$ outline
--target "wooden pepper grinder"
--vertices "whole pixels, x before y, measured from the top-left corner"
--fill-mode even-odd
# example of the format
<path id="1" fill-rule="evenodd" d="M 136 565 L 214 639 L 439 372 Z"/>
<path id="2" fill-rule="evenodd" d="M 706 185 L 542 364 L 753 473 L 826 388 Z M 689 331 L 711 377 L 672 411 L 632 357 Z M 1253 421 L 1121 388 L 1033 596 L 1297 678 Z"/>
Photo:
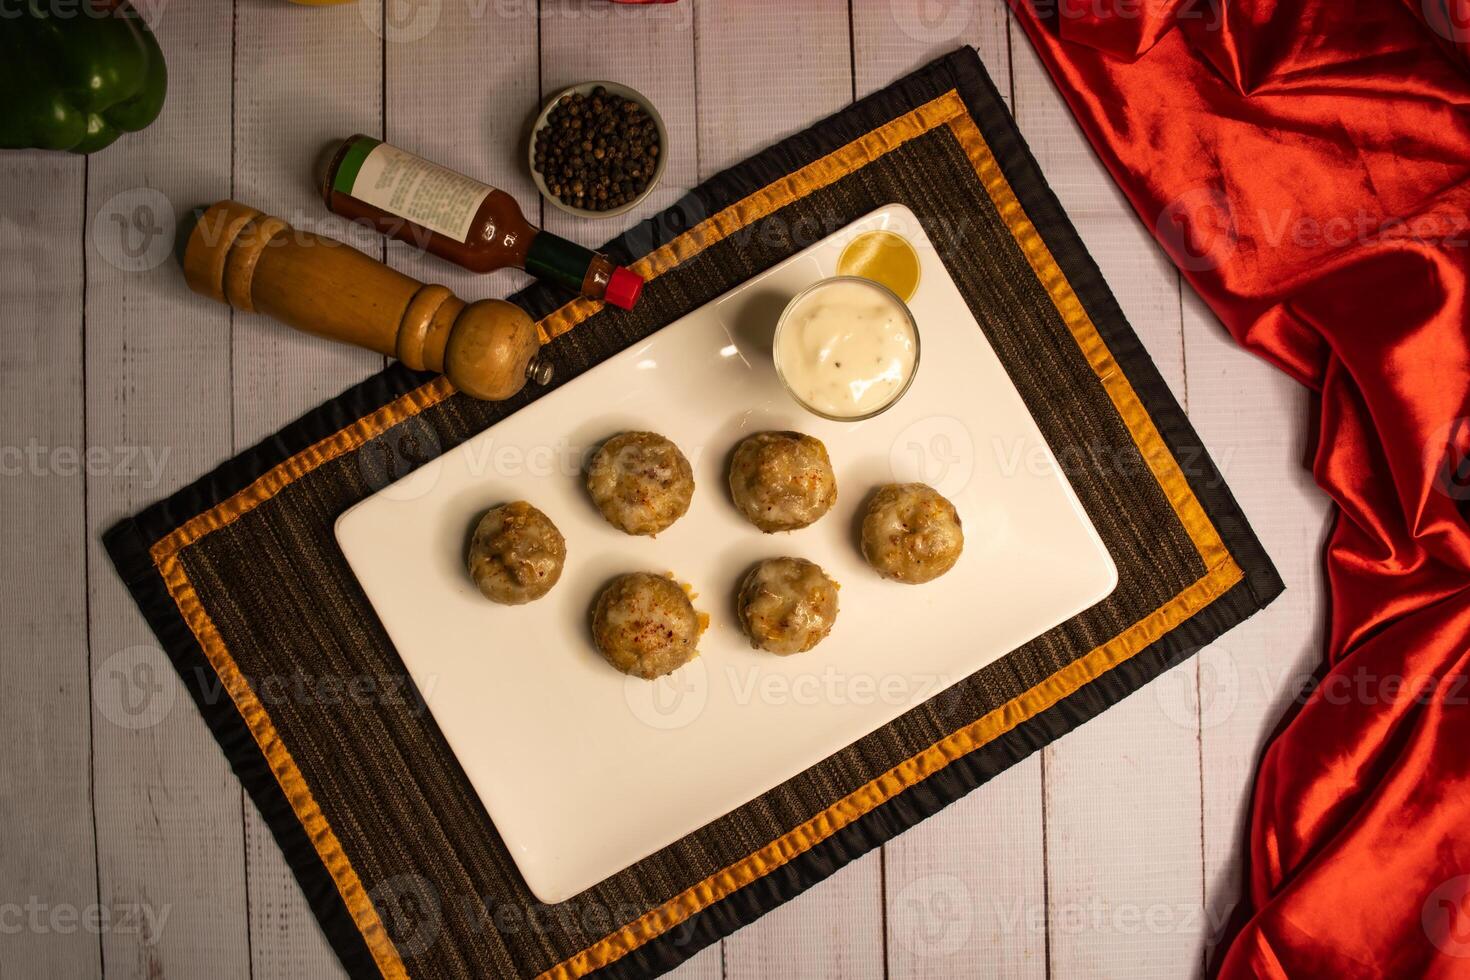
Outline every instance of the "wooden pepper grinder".
<path id="1" fill-rule="evenodd" d="M 232 200 L 223 200 L 198 215 L 181 257 L 189 288 L 239 310 L 262 313 L 296 329 L 393 356 L 415 370 L 443 371 L 458 390 L 477 398 L 499 401 L 518 392 L 528 378 L 541 385 L 550 381 L 552 364 L 537 355 L 541 343 L 534 321 L 516 305 L 491 298 L 467 304 L 444 285 L 422 283 L 340 242 L 296 229 L 279 219 Z"/>

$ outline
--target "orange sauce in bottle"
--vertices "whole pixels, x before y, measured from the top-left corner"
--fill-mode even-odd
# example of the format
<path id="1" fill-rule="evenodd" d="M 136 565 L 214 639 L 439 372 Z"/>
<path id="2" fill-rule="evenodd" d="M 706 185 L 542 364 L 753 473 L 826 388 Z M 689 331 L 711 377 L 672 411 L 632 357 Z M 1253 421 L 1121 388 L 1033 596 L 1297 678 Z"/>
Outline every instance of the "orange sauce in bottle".
<path id="1" fill-rule="evenodd" d="M 591 299 L 600 299 L 627 310 L 633 308 L 643 285 L 642 278 L 599 254 L 528 223 L 515 199 L 503 191 L 423 159 L 384 142 L 359 134 L 344 141 L 333 153 L 323 176 L 322 194 L 328 209 L 344 217 L 369 225 L 381 233 L 476 272 L 485 273 L 508 267 L 516 267 Z"/>

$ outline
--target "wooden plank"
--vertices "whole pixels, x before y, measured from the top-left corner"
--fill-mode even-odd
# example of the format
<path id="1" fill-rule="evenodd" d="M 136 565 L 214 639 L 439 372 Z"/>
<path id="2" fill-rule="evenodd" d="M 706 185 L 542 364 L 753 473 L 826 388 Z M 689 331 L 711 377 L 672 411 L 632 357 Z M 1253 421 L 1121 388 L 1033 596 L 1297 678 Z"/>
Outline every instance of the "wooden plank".
<path id="1" fill-rule="evenodd" d="M 385 44 L 386 100 L 386 138 L 394 144 L 501 189 L 515 197 L 530 222 L 540 223 L 540 207 L 525 159 L 524 133 L 539 105 L 537 4 L 533 2 L 495 2 L 473 0 L 463 3 L 427 4 L 412 8 L 417 16 L 436 10 L 432 20 L 414 23 L 388 35 L 393 41 Z M 525 274 L 510 269 L 486 276 L 475 274 L 397 242 L 388 244 L 389 264 L 426 280 L 445 283 L 466 299 L 506 295 L 530 281 Z M 492 46 L 500 55 L 486 56 Z"/>
<path id="2" fill-rule="evenodd" d="M 88 454 L 84 423 L 82 296 L 85 162 L 60 154 L 11 153 L 0 162 L 0 309 L 4 310 L 6 347 L 0 370 L 0 553 L 25 557 L 0 564 L 0 633 L 7 637 L 0 672 L 6 707 L 0 718 L 0 818 L 12 840 L 32 843 L 0 850 L 0 880 L 6 882 L 0 937 L 0 961 L 28 976 L 86 976 L 101 968 L 97 937 L 73 924 L 64 931 L 51 927 L 52 911 L 82 910 L 98 903 L 90 776 L 92 727 L 86 621 L 85 472 L 119 465 L 119 455 L 106 446 Z"/>
<path id="3" fill-rule="evenodd" d="M 972 976 L 1041 977 L 1046 972 L 1041 755 L 1033 755 L 974 793 L 885 846 L 888 968 L 890 977 Z M 887 5 L 854 5 L 854 55 L 858 94 L 868 93 L 965 43 L 976 48 L 1003 97 L 1009 99 L 1010 75 L 1006 13 L 1003 5 L 928 4 L 920 0 L 899 0 Z"/>
<path id="4" fill-rule="evenodd" d="M 1201 732 L 1206 928 L 1205 956 L 1210 955 L 1239 895 L 1246 821 L 1255 770 L 1264 743 L 1321 657 L 1328 594 L 1320 554 L 1330 521 L 1331 507 L 1304 464 L 1310 427 L 1310 394 L 1278 370 L 1238 347 L 1193 291 L 1185 286 L 1184 327 L 1190 382 L 1191 418 L 1287 586 L 1287 591 L 1265 610 L 1201 652 L 1197 694 Z"/>
<path id="5" fill-rule="evenodd" d="M 701 180 L 849 103 L 852 93 L 848 4 L 834 0 L 799 5 L 762 5 L 757 17 L 747 4 L 701 2 L 695 7 L 696 65 L 698 79 L 697 172 Z M 814 980 L 829 977 L 859 978 L 883 975 L 882 852 L 868 854 L 836 875 L 725 940 L 725 976 Z"/>
<path id="6" fill-rule="evenodd" d="M 380 0 L 359 0 L 354 4 L 316 9 L 272 3 L 239 3 L 236 16 L 233 196 L 301 227 L 344 239 L 373 255 L 382 255 L 382 240 L 372 233 L 351 229 L 324 208 L 312 172 L 322 147 L 356 133 L 380 134 L 383 122 L 382 69 L 386 33 Z M 380 356 L 292 331 L 258 316 L 237 315 L 233 330 L 233 441 L 236 452 L 242 450 L 384 365 Z M 244 800 L 252 969 L 256 977 L 340 975 L 341 969 L 273 837 L 252 802 Z"/>
<path id="7" fill-rule="evenodd" d="M 1195 960 L 1202 935 L 1201 802 L 1197 713 L 1192 697 L 1198 664 L 1189 662 L 1044 751 L 1049 967 L 1056 976 L 1178 976 L 1180 963 Z M 1027 142 L 1140 337 L 1182 404 L 1188 405 L 1177 272 L 1156 247 L 1090 149 L 1019 28 L 1012 26 L 1014 110 Z"/>
<path id="8" fill-rule="evenodd" d="M 699 99 L 698 140 L 698 171 L 702 180 L 836 110 L 850 102 L 853 91 L 848 5 L 842 0 L 814 0 L 801 4 L 747 4 L 725 0 L 706 0 L 695 5 L 696 54 Z"/>
<path id="9" fill-rule="evenodd" d="M 361 0 L 341 7 L 282 7 L 276 2 L 242 3 L 237 13 L 233 191 L 235 198 L 278 216 L 298 227 L 344 239 L 373 255 L 381 255 L 382 239 L 329 213 L 321 201 L 312 170 L 325 146 L 358 132 L 377 134 L 382 130 L 382 71 L 381 8 L 377 0 Z M 234 330 L 235 440 L 241 450 L 383 365 L 381 356 L 282 327 L 263 317 L 237 316 Z"/>
<path id="10" fill-rule="evenodd" d="M 230 158 L 231 50 L 232 13 L 229 4 L 174 5 L 153 25 L 170 60 L 171 95 L 158 122 L 88 159 L 86 320 L 87 438 L 92 445 L 136 448 L 141 465 L 88 476 L 87 528 L 94 713 L 94 789 L 101 903 L 108 908 L 138 908 L 153 917 L 149 928 L 106 931 L 102 937 L 103 965 L 108 976 L 244 978 L 250 974 L 239 784 L 100 547 L 100 533 L 118 519 L 162 497 L 222 460 L 230 451 L 229 311 L 189 292 L 170 257 L 174 214 L 227 193 Z"/>
<path id="11" fill-rule="evenodd" d="M 933 3 L 929 0 L 891 0 L 887 4 L 855 3 L 853 7 L 853 55 L 857 94 L 861 97 L 878 89 L 962 45 L 973 46 L 1009 107 L 1010 71 L 1008 20 L 1004 4 Z"/>
<path id="12" fill-rule="evenodd" d="M 554 233 L 593 247 L 672 204 L 696 183 L 699 175 L 694 58 L 694 7 L 692 3 L 635 7 L 610 5 L 604 0 L 545 0 L 542 6 L 541 86 L 544 99 L 568 85 L 594 80 L 611 80 L 630 86 L 650 100 L 662 118 L 668 134 L 667 161 L 660 182 L 644 201 L 628 212 L 608 219 L 589 219 L 568 215 L 548 203 L 543 204 L 544 226 Z M 524 160 L 525 143 L 517 142 L 518 160 Z"/>
<path id="13" fill-rule="evenodd" d="M 752 980 L 836 978 L 843 980 L 876 980 L 885 976 L 880 852 L 871 852 L 725 940 L 725 976 L 731 980 Z"/>
<path id="14" fill-rule="evenodd" d="M 1031 978 L 1046 976 L 1045 879 L 1040 755 L 1033 755 L 885 846 L 888 976 L 897 978 L 984 976 Z"/>

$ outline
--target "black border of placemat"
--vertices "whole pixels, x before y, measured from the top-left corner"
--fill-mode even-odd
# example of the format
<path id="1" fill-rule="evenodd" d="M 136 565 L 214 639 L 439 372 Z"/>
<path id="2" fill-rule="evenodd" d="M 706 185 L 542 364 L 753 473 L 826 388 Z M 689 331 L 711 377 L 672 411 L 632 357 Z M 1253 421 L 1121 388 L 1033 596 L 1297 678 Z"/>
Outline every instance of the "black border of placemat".
<path id="1" fill-rule="evenodd" d="M 1117 702 L 1257 611 L 1281 593 L 1283 585 L 1233 498 L 1045 181 L 974 51 L 964 47 L 701 184 L 672 207 L 607 244 L 605 251 L 624 262 L 659 247 L 723 208 L 952 88 L 957 89 L 1015 193 L 1176 459 L 1188 461 L 1183 474 L 1245 576 L 1241 582 L 1149 647 L 1107 671 L 1079 691 L 894 797 L 781 867 L 695 914 L 675 932 L 660 935 L 593 974 L 599 977 L 643 977 L 671 969 L 701 949 L 771 910 Z M 104 545 L 132 595 L 172 660 L 215 737 L 276 838 L 338 957 L 353 976 L 376 976 L 380 973 L 341 896 L 232 701 L 220 692 L 211 667 L 152 562 L 150 546 L 185 522 L 240 491 L 273 467 L 432 379 L 396 363 L 315 409 L 166 499 L 113 526 L 104 536 Z M 562 304 L 565 295 L 538 284 L 511 298 L 539 318 Z M 505 405 L 511 412 L 544 393 L 527 391 Z"/>

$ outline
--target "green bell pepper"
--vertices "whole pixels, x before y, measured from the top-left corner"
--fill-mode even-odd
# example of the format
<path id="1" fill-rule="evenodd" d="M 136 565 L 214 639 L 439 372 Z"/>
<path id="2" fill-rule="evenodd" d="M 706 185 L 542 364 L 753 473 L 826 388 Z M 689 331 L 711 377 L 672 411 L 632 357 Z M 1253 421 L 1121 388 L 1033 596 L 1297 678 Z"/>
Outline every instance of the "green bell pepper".
<path id="1" fill-rule="evenodd" d="M 168 84 L 163 54 L 152 32 L 127 0 L 0 0 L 0 129 L 0 148 L 34 148 L 89 153 L 109 145 L 123 133 L 142 129 L 159 116 Z"/>

